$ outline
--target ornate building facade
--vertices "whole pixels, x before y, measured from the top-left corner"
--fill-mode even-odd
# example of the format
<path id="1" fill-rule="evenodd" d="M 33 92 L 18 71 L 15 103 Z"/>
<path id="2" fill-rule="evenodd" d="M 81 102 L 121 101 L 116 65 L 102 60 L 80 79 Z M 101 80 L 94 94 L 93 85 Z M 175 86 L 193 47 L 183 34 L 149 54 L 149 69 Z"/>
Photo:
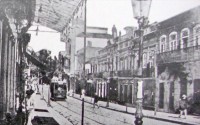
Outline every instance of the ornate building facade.
<path id="1" fill-rule="evenodd" d="M 162 111 L 166 111 L 168 112 L 173 111 L 177 109 L 179 99 L 183 94 L 187 95 L 188 99 L 192 103 L 197 102 L 200 97 L 200 92 L 199 94 L 200 86 L 199 80 L 200 78 L 198 68 L 200 63 L 199 52 L 199 47 L 200 39 L 199 41 L 200 33 L 199 35 L 200 23 L 200 17 L 198 13 L 200 12 L 200 7 L 195 7 L 197 8 L 192 9 L 173 17 L 159 23 L 158 26 L 158 52 L 157 56 L 158 74 L 158 78 L 157 89 L 158 99 L 156 103 L 158 104 L 158 109 Z"/>
<path id="2" fill-rule="evenodd" d="M 22 0 L 23 1 L 15 0 L 16 1 L 11 0 L 7 1 L 3 0 L 1 1 L 0 2 L 0 12 L 1 10 L 0 17 L 0 82 L 1 86 L 0 91 L 0 120 L 4 120 L 7 113 L 9 113 L 14 116 L 19 109 L 19 105 L 22 105 L 22 102 L 25 96 L 24 94 L 25 76 L 26 76 L 24 71 L 27 67 L 27 61 L 25 57 L 26 47 L 28 43 L 30 40 L 30 34 L 26 33 L 31 24 L 31 23 L 33 16 L 33 11 L 35 3 L 34 2 L 36 1 Z M 27 23 L 25 25 L 24 22 L 26 19 Z"/>
<path id="3" fill-rule="evenodd" d="M 199 85 L 200 78 L 198 68 L 200 65 L 199 51 L 200 37 L 199 33 L 200 31 L 200 19 L 198 14 L 200 11 L 200 6 L 195 8 L 187 11 L 171 18 L 165 20 L 161 22 L 156 22 L 151 24 L 144 29 L 142 54 L 143 77 L 145 79 L 145 83 L 144 90 L 144 96 L 149 95 L 153 98 L 153 102 L 151 105 L 159 111 L 170 112 L 174 112 L 178 107 L 178 100 L 180 99 L 181 95 L 186 94 L 191 103 L 199 103 L 200 95 L 199 91 L 200 89 L 200 83 Z M 121 35 L 121 32 L 117 37 L 116 28 L 117 27 L 113 27 L 112 32 L 113 39 L 109 39 L 107 46 L 99 51 L 98 54 L 99 54 L 93 63 L 96 63 L 97 69 L 94 76 L 101 78 L 105 78 L 114 77 L 118 79 L 118 99 L 122 99 L 124 101 L 128 101 L 127 96 L 132 97 L 130 102 L 134 103 L 134 84 L 129 80 L 137 77 L 138 67 L 138 62 L 139 38 L 137 35 L 137 29 L 132 27 L 126 27 L 125 30 L 127 31 L 125 35 Z M 149 86 L 150 90 L 145 86 Z"/>

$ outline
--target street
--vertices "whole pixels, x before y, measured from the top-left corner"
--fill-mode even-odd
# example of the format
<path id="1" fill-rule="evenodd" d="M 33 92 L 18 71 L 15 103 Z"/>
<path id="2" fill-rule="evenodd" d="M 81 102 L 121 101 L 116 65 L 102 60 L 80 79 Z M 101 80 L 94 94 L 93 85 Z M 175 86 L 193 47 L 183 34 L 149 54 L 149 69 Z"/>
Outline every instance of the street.
<path id="1" fill-rule="evenodd" d="M 98 108 L 97 107 L 93 108 L 93 105 L 92 105 L 88 103 L 84 103 L 84 109 L 85 107 L 84 114 L 84 124 L 87 125 L 134 125 L 135 116 L 128 114 L 120 112 L 109 110 L 105 108 L 102 107 Z M 72 97 L 67 97 L 67 99 L 62 101 L 51 101 L 51 105 L 52 109 L 58 113 L 59 113 L 60 116 L 57 117 L 63 117 L 69 121 L 73 125 L 80 125 L 81 123 L 82 103 L 81 101 Z M 177 125 L 174 123 L 167 122 L 151 119 L 147 118 L 143 118 L 143 125 L 149 125 L 147 124 L 158 125 Z M 45 100 L 47 100 L 48 94 L 47 86 L 45 84 L 44 87 L 44 96 Z"/>

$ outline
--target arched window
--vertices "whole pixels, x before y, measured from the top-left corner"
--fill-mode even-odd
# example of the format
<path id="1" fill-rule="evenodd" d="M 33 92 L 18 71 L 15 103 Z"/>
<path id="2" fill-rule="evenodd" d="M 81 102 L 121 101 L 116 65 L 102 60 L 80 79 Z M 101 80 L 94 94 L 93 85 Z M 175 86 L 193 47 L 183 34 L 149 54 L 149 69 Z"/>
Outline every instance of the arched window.
<path id="1" fill-rule="evenodd" d="M 143 68 L 146 68 L 147 62 L 147 53 L 143 53 Z"/>
<path id="2" fill-rule="evenodd" d="M 134 64 L 134 70 L 138 68 L 138 64 L 139 56 L 138 52 L 135 53 Z"/>
<path id="3" fill-rule="evenodd" d="M 193 46 L 197 46 L 200 45 L 200 24 L 198 25 L 193 28 L 194 39 L 193 37 L 194 40 L 193 43 Z"/>
<path id="4" fill-rule="evenodd" d="M 187 48 L 189 45 L 189 29 L 188 28 L 184 28 L 181 32 L 181 46 L 179 47 L 183 48 Z"/>
<path id="5" fill-rule="evenodd" d="M 161 53 L 166 51 L 166 35 L 164 35 L 160 37 L 160 51 Z"/>
<path id="6" fill-rule="evenodd" d="M 149 59 L 150 67 L 154 66 L 155 58 L 155 50 L 151 50 L 149 54 Z"/>
<path id="7" fill-rule="evenodd" d="M 170 32 L 169 39 L 169 50 L 172 51 L 176 49 L 177 49 L 177 32 L 172 32 L 171 34 Z"/>

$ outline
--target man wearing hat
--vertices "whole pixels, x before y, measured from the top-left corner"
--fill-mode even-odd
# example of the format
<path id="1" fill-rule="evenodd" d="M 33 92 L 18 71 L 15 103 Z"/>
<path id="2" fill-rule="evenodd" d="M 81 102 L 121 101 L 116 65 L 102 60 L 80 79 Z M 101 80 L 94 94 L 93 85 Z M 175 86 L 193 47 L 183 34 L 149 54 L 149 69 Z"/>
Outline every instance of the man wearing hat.
<path id="1" fill-rule="evenodd" d="M 178 116 L 181 118 L 184 112 L 184 116 L 186 117 L 184 117 L 186 120 L 187 112 L 187 96 L 184 94 L 183 94 L 179 102 L 180 115 Z"/>

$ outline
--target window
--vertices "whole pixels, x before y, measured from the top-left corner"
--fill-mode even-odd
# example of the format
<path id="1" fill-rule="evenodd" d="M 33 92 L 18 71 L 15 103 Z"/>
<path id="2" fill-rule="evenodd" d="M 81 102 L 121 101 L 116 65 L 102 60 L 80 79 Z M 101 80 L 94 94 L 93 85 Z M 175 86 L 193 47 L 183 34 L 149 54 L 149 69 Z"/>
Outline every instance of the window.
<path id="1" fill-rule="evenodd" d="M 123 48 L 123 44 L 121 43 L 119 47 L 121 47 L 118 49 L 122 49 Z"/>
<path id="2" fill-rule="evenodd" d="M 161 54 L 163 52 L 165 52 L 166 44 L 166 36 L 164 35 L 160 37 L 160 50 Z"/>
<path id="3" fill-rule="evenodd" d="M 127 58 L 125 56 L 124 61 L 124 67 L 125 71 L 127 69 L 126 65 L 127 67 Z"/>
<path id="4" fill-rule="evenodd" d="M 147 53 L 143 53 L 143 68 L 146 68 L 147 60 Z"/>
<path id="5" fill-rule="evenodd" d="M 169 47 L 170 51 L 172 51 L 176 49 L 177 49 L 177 32 L 172 32 L 169 36 Z"/>
<path id="6" fill-rule="evenodd" d="M 154 62 L 155 58 L 154 60 L 155 52 L 154 50 L 151 50 L 149 54 L 149 59 L 150 67 L 153 67 L 154 66 Z"/>
<path id="7" fill-rule="evenodd" d="M 138 63 L 139 57 L 138 53 L 135 53 L 134 64 L 134 69 L 137 69 L 138 67 Z"/>
<path id="8" fill-rule="evenodd" d="M 125 47 L 128 47 L 128 42 L 125 42 Z"/>
<path id="9" fill-rule="evenodd" d="M 189 30 L 190 29 L 186 28 L 182 30 L 181 33 L 181 48 L 187 48 L 189 44 Z"/>
<path id="10" fill-rule="evenodd" d="M 192 39 L 194 39 L 193 46 L 196 46 L 200 45 L 200 25 L 196 25 L 198 26 L 195 26 L 193 30 L 194 34 L 194 38 Z"/>

